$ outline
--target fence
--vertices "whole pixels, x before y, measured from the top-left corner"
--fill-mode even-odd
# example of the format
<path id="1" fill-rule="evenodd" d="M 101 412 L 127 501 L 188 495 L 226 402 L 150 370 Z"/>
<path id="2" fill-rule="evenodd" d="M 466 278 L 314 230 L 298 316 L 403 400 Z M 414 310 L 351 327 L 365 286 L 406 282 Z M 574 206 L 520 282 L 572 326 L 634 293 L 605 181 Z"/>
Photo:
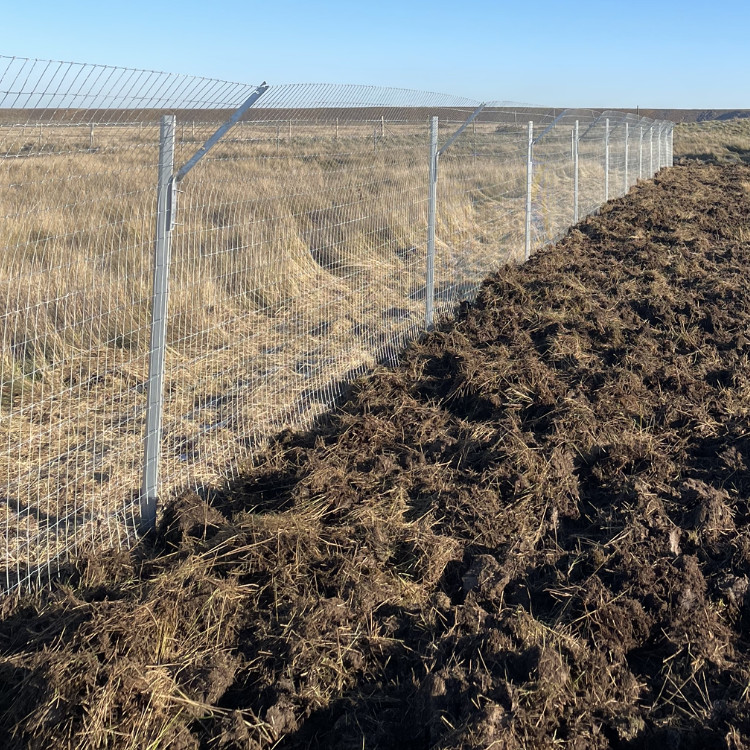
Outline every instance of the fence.
<path id="1" fill-rule="evenodd" d="M 619 112 L 561 111 L 370 87 L 245 85 L 145 71 L 0 57 L 0 151 L 1 339 L 0 476 L 6 478 L 0 513 L 4 589 L 40 582 L 86 550 L 131 546 L 142 528 L 153 526 L 159 502 L 190 486 L 200 489 L 220 483 L 282 427 L 304 427 L 339 398 L 347 381 L 379 362 L 393 363 L 404 344 L 476 292 L 482 279 L 500 264 L 522 260 L 598 207 L 672 162 L 672 125 Z"/>

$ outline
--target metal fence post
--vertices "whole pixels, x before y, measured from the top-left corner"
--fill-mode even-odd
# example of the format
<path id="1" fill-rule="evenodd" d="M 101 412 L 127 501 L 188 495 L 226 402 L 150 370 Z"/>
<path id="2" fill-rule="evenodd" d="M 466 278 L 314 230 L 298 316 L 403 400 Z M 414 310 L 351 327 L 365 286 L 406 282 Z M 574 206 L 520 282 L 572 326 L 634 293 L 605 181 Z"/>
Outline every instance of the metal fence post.
<path id="1" fill-rule="evenodd" d="M 162 428 L 163 384 L 166 345 L 168 281 L 171 247 L 172 217 L 174 203 L 174 156 L 176 119 L 174 115 L 166 115 L 161 118 L 154 267 L 151 332 L 147 394 L 146 428 L 144 442 L 144 461 L 140 503 L 141 530 L 145 532 L 155 527 L 157 501 L 159 486 L 159 465 Z"/>
<path id="2" fill-rule="evenodd" d="M 574 220 L 574 224 L 577 224 L 579 220 L 579 121 L 576 119 L 573 132 L 574 138 Z"/>
<path id="3" fill-rule="evenodd" d="M 649 179 L 653 177 L 654 173 L 653 162 L 653 130 L 654 126 L 652 124 L 649 130 L 649 148 L 650 152 L 649 163 Z"/>
<path id="4" fill-rule="evenodd" d="M 629 123 L 625 122 L 625 159 L 624 182 L 624 194 L 627 194 L 629 187 Z"/>
<path id="5" fill-rule="evenodd" d="M 528 128 L 527 170 L 526 210 L 525 221 L 525 251 L 524 260 L 528 261 L 530 257 L 531 243 L 531 201 L 532 187 L 533 165 L 533 121 L 528 121 Z"/>
<path id="6" fill-rule="evenodd" d="M 643 175 L 643 127 L 641 124 L 640 128 L 639 143 L 639 175 L 638 180 L 642 179 Z"/>
<path id="7" fill-rule="evenodd" d="M 610 139 L 609 121 L 608 117 L 605 121 L 605 204 L 609 198 L 609 173 Z"/>
<path id="8" fill-rule="evenodd" d="M 668 124 L 667 131 L 667 138 L 666 142 L 667 148 L 667 166 L 669 167 L 673 166 L 672 153 L 672 134 L 673 126 Z"/>
<path id="9" fill-rule="evenodd" d="M 430 122 L 430 148 L 429 181 L 428 224 L 428 240 L 426 266 L 425 311 L 425 323 L 428 330 L 432 328 L 434 319 L 434 276 L 435 242 L 436 204 L 437 191 L 438 133 L 438 117 L 434 116 Z"/>
<path id="10" fill-rule="evenodd" d="M 662 147 L 663 131 L 663 125 L 660 123 L 657 138 L 657 173 L 664 166 L 662 161 L 663 157 Z"/>
<path id="11" fill-rule="evenodd" d="M 670 166 L 674 166 L 673 140 L 674 126 L 675 125 L 671 125 L 670 129 L 669 140 L 669 150 Z"/>

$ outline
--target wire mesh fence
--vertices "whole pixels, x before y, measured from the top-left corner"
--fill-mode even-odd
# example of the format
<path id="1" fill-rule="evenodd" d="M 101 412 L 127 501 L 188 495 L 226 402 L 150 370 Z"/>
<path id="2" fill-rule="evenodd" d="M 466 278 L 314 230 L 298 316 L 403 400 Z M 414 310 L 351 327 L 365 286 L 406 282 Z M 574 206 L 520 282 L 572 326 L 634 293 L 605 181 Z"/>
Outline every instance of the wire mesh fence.
<path id="1" fill-rule="evenodd" d="M 0 57 L 0 243 L 2 250 L 0 284 L 0 471 L 5 487 L 0 505 L 2 585 L 6 590 L 43 581 L 71 558 L 90 550 L 133 545 L 147 511 L 185 488 L 209 488 L 223 481 L 280 429 L 306 426 L 339 399 L 347 382 L 378 362 L 393 363 L 406 342 L 417 337 L 434 316 L 448 315 L 459 301 L 471 299 L 488 272 L 558 238 L 576 221 L 671 162 L 671 126 L 622 113 L 543 109 L 401 90 L 356 86 L 257 86 L 137 70 Z"/>

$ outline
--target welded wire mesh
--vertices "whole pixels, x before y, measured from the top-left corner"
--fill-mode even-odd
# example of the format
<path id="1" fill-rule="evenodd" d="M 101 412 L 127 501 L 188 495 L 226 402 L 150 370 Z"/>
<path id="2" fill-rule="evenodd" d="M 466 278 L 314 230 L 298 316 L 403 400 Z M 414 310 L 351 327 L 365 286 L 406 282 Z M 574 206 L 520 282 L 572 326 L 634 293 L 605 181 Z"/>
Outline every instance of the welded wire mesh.
<path id="1" fill-rule="evenodd" d="M 6 588 L 56 569 L 66 556 L 92 548 L 129 545 L 133 538 L 133 514 L 140 480 L 146 368 L 151 297 L 151 266 L 155 210 L 154 176 L 158 157 L 158 116 L 164 111 L 190 112 L 193 119 L 235 109 L 255 87 L 185 76 L 70 63 L 0 58 L 0 337 L 0 383 L 0 472 L 4 487 L 0 506 L 2 583 Z"/>
<path id="2" fill-rule="evenodd" d="M 660 168 L 669 164 L 671 123 L 658 122 L 629 113 L 613 111 L 572 110 L 564 110 L 540 131 L 534 122 L 533 134 L 530 232 L 532 249 L 555 242 L 576 222 L 597 211 L 604 202 L 625 195 L 638 180 L 652 177 Z"/>
<path id="3" fill-rule="evenodd" d="M 443 147 L 481 104 L 466 98 L 362 86 L 289 85 L 269 88 L 177 186 L 171 249 L 159 485 L 160 503 L 189 487 L 201 490 L 226 480 L 279 429 L 304 427 L 339 400 L 348 382 L 379 362 L 390 363 L 425 327 L 430 120 L 438 117 L 438 144 Z M 133 544 L 138 517 L 149 361 L 160 118 L 167 113 L 176 117 L 174 170 L 179 170 L 255 90 L 255 86 L 152 72 L 0 57 L 0 154 L 1 338 L 0 471 L 6 487 L 0 512 L 4 588 L 40 580 L 82 551 Z M 554 110 L 490 102 L 440 157 L 436 216 L 435 311 L 443 315 L 475 294 L 483 278 L 500 264 L 524 259 L 529 122 L 533 123 L 531 246 L 536 249 L 560 236 L 574 221 L 574 180 L 578 163 L 578 215 L 582 218 L 604 203 L 606 170 L 612 198 L 668 161 L 667 128 L 658 139 L 653 123 L 625 114 Z M 629 131 L 626 184 L 624 122 Z"/>

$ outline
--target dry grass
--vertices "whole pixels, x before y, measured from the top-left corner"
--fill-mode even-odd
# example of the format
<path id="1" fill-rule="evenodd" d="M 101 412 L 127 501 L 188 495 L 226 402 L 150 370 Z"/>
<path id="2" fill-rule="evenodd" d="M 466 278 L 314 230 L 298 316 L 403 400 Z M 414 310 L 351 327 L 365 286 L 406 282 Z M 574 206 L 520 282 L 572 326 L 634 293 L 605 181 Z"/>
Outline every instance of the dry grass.
<path id="1" fill-rule="evenodd" d="M 674 159 L 694 159 L 702 162 L 723 164 L 740 163 L 750 163 L 750 119 L 735 119 L 726 121 L 708 121 L 697 123 L 681 123 L 676 125 L 674 133 Z"/>
<path id="2" fill-rule="evenodd" d="M 750 733 L 747 697 L 750 656 L 746 637 L 750 543 L 748 538 L 747 329 L 747 257 L 730 232 L 748 216 L 747 168 L 691 167 L 672 171 L 602 213 L 521 268 L 501 268 L 456 326 L 442 326 L 407 351 L 400 366 L 360 380 L 341 409 L 311 432 L 279 435 L 253 468 L 208 501 L 187 492 L 165 511 L 154 545 L 129 554 L 98 554 L 78 561 L 64 585 L 0 601 L 0 742 L 4 747 L 135 748 L 453 747 L 458 749 L 580 747 L 745 747 Z"/>
<path id="3" fill-rule="evenodd" d="M 340 395 L 345 381 L 379 361 L 392 361 L 404 341 L 417 335 L 423 325 L 427 198 L 427 128 L 412 123 L 373 133 L 371 125 L 342 125 L 338 131 L 295 123 L 292 135 L 280 128 L 243 125 L 181 183 L 172 255 L 161 478 L 164 498 L 180 487 L 213 485 L 280 428 L 307 425 Z M 2 401 L 0 423 L 0 472 L 10 487 L 2 513 L 8 585 L 39 565 L 54 569 L 57 553 L 72 546 L 75 553 L 94 544 L 128 546 L 139 479 L 148 352 L 157 139 L 156 127 L 99 128 L 92 142 L 89 127 L 1 128 L 0 229 L 0 316 Z M 491 269 L 523 256 L 526 129 L 483 124 L 469 132 L 441 159 L 437 231 L 436 306 L 440 315 L 471 294 Z M 535 248 L 559 238 L 573 221 L 571 138 L 566 132 L 539 145 L 533 199 Z M 601 143 L 581 144 L 581 219 L 603 202 Z M 212 130 L 206 123 L 177 129 L 176 165 L 183 164 Z M 613 157 L 612 196 L 622 180 Z"/>

